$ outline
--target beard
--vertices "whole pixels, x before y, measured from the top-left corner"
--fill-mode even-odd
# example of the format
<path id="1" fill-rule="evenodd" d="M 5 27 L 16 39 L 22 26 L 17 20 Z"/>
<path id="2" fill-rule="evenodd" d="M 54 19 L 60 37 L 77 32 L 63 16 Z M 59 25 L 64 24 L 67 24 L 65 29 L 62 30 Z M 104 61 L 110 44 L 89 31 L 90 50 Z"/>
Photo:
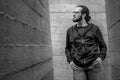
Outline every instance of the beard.
<path id="1" fill-rule="evenodd" d="M 82 20 L 82 14 L 81 16 L 77 18 L 75 17 L 73 18 L 73 22 L 78 22 Z"/>

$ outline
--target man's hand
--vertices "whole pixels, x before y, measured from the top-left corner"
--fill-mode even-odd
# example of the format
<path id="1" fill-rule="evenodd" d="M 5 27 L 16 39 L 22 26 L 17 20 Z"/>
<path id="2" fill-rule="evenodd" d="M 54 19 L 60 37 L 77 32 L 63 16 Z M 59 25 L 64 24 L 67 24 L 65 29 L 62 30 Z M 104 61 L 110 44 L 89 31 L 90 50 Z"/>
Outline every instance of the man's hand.
<path id="1" fill-rule="evenodd" d="M 102 63 L 102 59 L 99 57 L 94 61 L 92 66 L 99 66 L 100 67 Z"/>
<path id="2" fill-rule="evenodd" d="M 101 64 L 102 64 L 102 60 L 99 56 L 96 60 L 97 61 Z"/>
<path id="3" fill-rule="evenodd" d="M 77 70 L 78 69 L 76 65 L 75 65 L 73 61 L 72 62 L 71 60 L 70 65 L 73 70 Z"/>

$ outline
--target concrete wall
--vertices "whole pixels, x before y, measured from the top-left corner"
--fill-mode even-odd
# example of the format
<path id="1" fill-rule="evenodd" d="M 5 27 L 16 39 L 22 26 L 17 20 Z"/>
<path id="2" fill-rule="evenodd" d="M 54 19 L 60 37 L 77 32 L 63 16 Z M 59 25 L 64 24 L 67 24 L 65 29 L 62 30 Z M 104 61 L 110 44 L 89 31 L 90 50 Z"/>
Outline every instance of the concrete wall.
<path id="1" fill-rule="evenodd" d="M 106 22 L 105 8 L 105 4 L 104 0 L 49 0 L 50 6 L 50 13 L 51 29 L 52 42 L 53 48 L 53 54 L 54 68 L 54 72 L 55 80 L 72 80 L 72 71 L 69 65 L 66 61 L 66 59 L 64 51 L 65 47 L 66 31 L 70 26 L 74 24 L 72 21 L 73 15 L 72 13 L 77 4 L 82 4 L 88 6 L 90 10 L 90 13 L 92 17 L 92 22 L 99 26 L 102 32 L 106 42 L 108 45 L 108 36 Z M 102 71 L 101 80 L 110 80 L 110 76 L 111 76 L 110 72 L 109 59 L 109 54 L 108 54 L 106 59 L 103 63 L 104 66 L 103 67 L 104 70 Z"/>
<path id="2" fill-rule="evenodd" d="M 118 0 L 106 0 L 106 6 L 107 20 L 108 26 L 109 44 L 110 51 L 109 52 L 111 56 L 111 66 L 112 76 L 112 80 L 120 80 L 120 1 Z"/>
<path id="3" fill-rule="evenodd" d="M 49 9 L 48 0 L 0 0 L 0 80 L 53 80 L 53 75 L 52 56 L 52 52 L 51 43 L 50 30 L 49 13 Z"/>

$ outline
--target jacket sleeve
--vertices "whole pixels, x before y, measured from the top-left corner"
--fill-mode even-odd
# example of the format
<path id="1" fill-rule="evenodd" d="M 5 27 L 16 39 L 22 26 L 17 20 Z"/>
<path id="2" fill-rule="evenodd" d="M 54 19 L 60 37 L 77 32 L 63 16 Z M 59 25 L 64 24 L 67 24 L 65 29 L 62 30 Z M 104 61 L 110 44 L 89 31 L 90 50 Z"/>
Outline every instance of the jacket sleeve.
<path id="1" fill-rule="evenodd" d="M 102 34 L 99 28 L 99 26 L 96 32 L 97 38 L 97 40 L 99 45 L 100 55 L 99 57 L 103 60 L 105 59 L 107 50 L 107 46 L 106 45 Z"/>
<path id="2" fill-rule="evenodd" d="M 68 64 L 69 63 L 72 61 L 71 50 L 70 37 L 69 32 L 68 34 L 68 30 L 67 29 L 66 38 L 66 42 L 65 53 L 67 60 Z"/>

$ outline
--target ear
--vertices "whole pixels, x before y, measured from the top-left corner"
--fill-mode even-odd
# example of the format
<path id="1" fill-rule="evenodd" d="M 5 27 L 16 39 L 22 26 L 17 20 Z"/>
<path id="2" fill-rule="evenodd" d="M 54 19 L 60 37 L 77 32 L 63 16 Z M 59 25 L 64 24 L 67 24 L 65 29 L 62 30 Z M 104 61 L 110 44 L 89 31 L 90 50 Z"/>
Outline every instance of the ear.
<path id="1" fill-rule="evenodd" d="M 85 18 L 86 14 L 82 14 L 82 17 Z"/>
<path id="2" fill-rule="evenodd" d="M 85 15 L 87 14 L 83 14 L 83 17 L 87 16 Z"/>

